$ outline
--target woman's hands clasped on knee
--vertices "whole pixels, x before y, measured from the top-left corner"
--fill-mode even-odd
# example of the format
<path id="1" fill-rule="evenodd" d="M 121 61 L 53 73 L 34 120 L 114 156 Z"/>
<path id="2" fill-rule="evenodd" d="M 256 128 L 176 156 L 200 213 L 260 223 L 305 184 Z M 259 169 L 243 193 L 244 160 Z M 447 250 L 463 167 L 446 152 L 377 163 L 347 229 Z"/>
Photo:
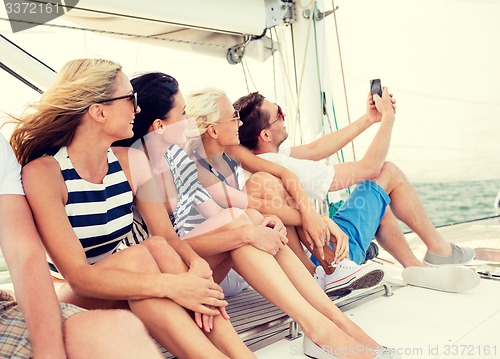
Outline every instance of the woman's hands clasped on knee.
<path id="1" fill-rule="evenodd" d="M 268 225 L 252 225 L 244 226 L 243 231 L 245 238 L 244 238 L 246 243 L 253 246 L 274 256 L 278 253 L 280 249 L 284 247 L 288 242 L 287 237 L 278 230 L 270 227 L 270 222 L 268 222 Z"/>
<path id="2" fill-rule="evenodd" d="M 270 228 L 276 231 L 285 236 L 287 236 L 287 231 L 285 226 L 281 220 L 280 218 L 275 215 L 266 215 L 263 219 L 262 223 L 261 224 L 262 226 Z"/>
<path id="3" fill-rule="evenodd" d="M 202 315 L 209 316 L 216 316 L 222 314 L 226 316 L 225 307 L 229 304 L 224 299 L 224 294 L 221 287 L 211 279 L 212 272 L 199 273 L 196 268 L 187 272 L 178 274 L 165 274 L 163 275 L 171 277 L 168 284 L 168 292 L 166 296 L 175 302 L 184 307 L 191 310 L 195 313 L 195 321 L 200 328 L 210 328 L 210 322 L 205 317 L 205 325 L 204 327 Z"/>
<path id="4" fill-rule="evenodd" d="M 190 264 L 189 272 L 191 272 L 209 280 L 213 281 L 212 272 L 207 262 L 201 258 L 192 261 Z M 203 329 L 207 332 L 210 332 L 214 327 L 214 317 L 220 314 L 212 315 L 206 314 L 198 312 L 195 312 L 195 321 L 198 326 Z M 226 306 L 212 306 L 204 305 L 208 308 L 217 311 L 222 315 L 224 319 L 228 320 L 229 316 L 226 311 Z"/>

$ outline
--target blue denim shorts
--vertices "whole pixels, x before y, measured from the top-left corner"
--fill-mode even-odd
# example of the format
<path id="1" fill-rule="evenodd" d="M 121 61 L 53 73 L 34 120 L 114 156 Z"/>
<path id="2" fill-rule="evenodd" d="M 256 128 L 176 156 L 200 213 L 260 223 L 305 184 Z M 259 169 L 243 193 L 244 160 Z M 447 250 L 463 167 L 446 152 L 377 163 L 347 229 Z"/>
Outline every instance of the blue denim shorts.
<path id="1" fill-rule="evenodd" d="M 365 260 L 366 255 L 366 251 L 376 232 L 387 207 L 390 203 L 390 199 L 384 189 L 374 182 L 368 180 L 358 184 L 352 193 L 339 209 L 331 218 L 349 238 L 349 256 L 351 260 L 359 264 Z M 317 265 L 318 262 L 313 260 Z"/>

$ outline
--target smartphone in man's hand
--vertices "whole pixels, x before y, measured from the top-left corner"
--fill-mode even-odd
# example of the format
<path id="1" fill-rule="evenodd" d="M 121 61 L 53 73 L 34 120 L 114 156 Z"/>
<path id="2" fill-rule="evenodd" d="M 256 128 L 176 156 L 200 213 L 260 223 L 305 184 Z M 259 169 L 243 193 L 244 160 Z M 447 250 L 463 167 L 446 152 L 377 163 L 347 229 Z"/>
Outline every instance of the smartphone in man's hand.
<path id="1" fill-rule="evenodd" d="M 372 79 L 374 80 L 370 80 L 370 88 L 372 96 L 372 102 L 373 100 L 373 96 L 374 94 L 378 94 L 381 98 L 382 96 L 382 88 L 380 79 Z"/>

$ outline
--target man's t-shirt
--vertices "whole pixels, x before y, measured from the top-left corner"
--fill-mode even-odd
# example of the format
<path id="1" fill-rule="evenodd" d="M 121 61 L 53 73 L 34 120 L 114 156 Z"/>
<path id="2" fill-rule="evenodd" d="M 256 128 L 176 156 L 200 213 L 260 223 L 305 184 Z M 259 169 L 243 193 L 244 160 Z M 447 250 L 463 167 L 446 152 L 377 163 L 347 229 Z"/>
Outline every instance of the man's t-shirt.
<path id="1" fill-rule="evenodd" d="M 0 135 L 0 161 L 1 165 L 0 174 L 0 195 L 11 194 L 15 194 L 24 195 L 24 193 L 21 182 L 20 167 L 19 163 L 17 161 L 13 151 L 11 147 L 7 141 L 4 136 Z"/>
<path id="2" fill-rule="evenodd" d="M 279 153 L 267 153 L 259 154 L 258 156 L 271 162 L 281 165 L 289 170 L 297 176 L 301 185 L 306 191 L 310 198 L 317 199 L 321 201 L 325 199 L 326 197 L 335 174 L 334 167 L 319 161 L 315 161 L 304 159 L 298 159 L 290 157 L 291 149 L 290 147 L 281 146 Z"/>

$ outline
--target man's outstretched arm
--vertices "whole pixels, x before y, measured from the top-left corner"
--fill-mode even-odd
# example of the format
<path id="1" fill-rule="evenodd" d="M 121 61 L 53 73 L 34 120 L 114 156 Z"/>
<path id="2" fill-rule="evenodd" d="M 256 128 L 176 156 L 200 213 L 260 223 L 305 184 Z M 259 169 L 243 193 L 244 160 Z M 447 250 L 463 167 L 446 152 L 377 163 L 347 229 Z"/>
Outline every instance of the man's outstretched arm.
<path id="1" fill-rule="evenodd" d="M 325 135 L 314 141 L 304 145 L 291 147 L 291 151 L 290 156 L 298 159 L 321 160 L 326 158 L 334 154 L 353 140 L 373 124 L 374 122 L 365 114 L 353 123 L 343 128 Z"/>
<path id="2" fill-rule="evenodd" d="M 333 191 L 345 188 L 365 180 L 371 179 L 377 177 L 385 162 L 388 153 L 391 140 L 392 131 L 395 120 L 394 108 L 391 103 L 389 94 L 385 86 L 382 98 L 375 94 L 376 107 L 371 105 L 372 108 L 378 111 L 381 122 L 380 126 L 365 155 L 362 159 L 356 162 L 351 162 L 341 163 L 334 166 L 335 170 L 335 175 L 329 191 Z"/>
<path id="3" fill-rule="evenodd" d="M 318 139 L 308 144 L 292 147 L 290 156 L 301 159 L 320 160 L 327 158 L 334 154 L 351 142 L 373 124 L 381 121 L 381 115 L 376 109 L 372 100 L 371 93 L 369 93 L 367 98 L 366 107 L 367 112 L 357 120 L 351 124 L 343 128 L 325 135 Z M 388 94 L 394 111 L 396 108 L 396 101 L 393 99 L 392 94 Z"/>

